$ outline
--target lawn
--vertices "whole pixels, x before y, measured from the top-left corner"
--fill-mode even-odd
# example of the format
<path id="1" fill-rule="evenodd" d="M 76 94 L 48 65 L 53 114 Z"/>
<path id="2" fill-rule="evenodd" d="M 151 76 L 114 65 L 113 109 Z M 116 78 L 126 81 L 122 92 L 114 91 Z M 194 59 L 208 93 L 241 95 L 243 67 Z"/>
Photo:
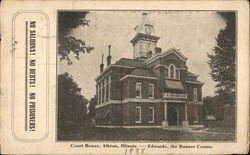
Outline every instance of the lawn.
<path id="1" fill-rule="evenodd" d="M 82 140 L 93 141 L 145 141 L 234 141 L 235 139 L 234 133 L 217 132 L 219 131 L 217 129 L 216 132 L 210 131 L 193 131 L 189 132 L 187 131 L 172 131 L 166 130 L 159 128 L 140 128 L 134 129 L 116 128 L 110 129 L 112 128 L 82 128 L 78 129 L 73 129 L 67 131 L 69 132 L 64 132 L 64 133 L 58 136 L 58 141 L 63 140 L 67 141 L 71 140 L 76 141 Z"/>

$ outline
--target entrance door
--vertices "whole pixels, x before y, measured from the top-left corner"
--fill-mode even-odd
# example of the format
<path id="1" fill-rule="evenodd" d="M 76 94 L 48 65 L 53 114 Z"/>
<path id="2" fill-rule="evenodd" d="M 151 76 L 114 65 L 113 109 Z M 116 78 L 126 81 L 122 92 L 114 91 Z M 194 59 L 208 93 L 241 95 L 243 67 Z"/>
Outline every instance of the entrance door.
<path id="1" fill-rule="evenodd" d="M 177 109 L 173 107 L 169 107 L 167 113 L 168 122 L 169 126 L 174 126 L 178 125 L 178 113 Z"/>

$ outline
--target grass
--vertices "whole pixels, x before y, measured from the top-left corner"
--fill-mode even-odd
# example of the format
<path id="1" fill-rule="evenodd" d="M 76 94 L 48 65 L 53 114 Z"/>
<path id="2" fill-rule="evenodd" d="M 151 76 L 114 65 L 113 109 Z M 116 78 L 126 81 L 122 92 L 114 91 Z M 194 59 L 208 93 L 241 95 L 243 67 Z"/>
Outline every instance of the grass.
<path id="1" fill-rule="evenodd" d="M 234 128 L 227 128 L 213 127 L 215 128 L 210 128 L 206 131 L 217 132 L 231 133 L 234 133 L 235 132 Z"/>
<path id="2" fill-rule="evenodd" d="M 68 132 L 64 132 L 58 136 L 58 140 L 73 141 L 128 141 L 234 141 L 235 137 L 233 133 L 218 132 L 220 130 L 216 130 L 216 132 L 211 131 L 209 132 L 198 132 L 176 131 L 172 131 L 166 130 L 159 128 L 149 128 L 145 129 L 141 128 L 134 129 L 116 128 L 110 129 L 112 128 L 77 128 L 79 129 L 73 128 L 75 129 L 68 130 Z"/>

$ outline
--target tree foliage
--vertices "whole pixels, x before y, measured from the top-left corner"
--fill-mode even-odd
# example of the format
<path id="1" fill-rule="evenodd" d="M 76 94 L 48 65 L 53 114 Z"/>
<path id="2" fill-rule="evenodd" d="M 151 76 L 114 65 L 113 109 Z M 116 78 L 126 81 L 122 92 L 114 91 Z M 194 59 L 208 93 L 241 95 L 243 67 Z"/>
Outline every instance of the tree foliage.
<path id="1" fill-rule="evenodd" d="M 236 80 L 235 73 L 235 68 L 236 64 L 235 53 L 236 49 L 235 38 L 235 17 L 234 13 L 219 13 L 227 22 L 226 21 L 226 26 L 225 28 L 220 30 L 218 35 L 216 38 L 216 46 L 212 49 L 214 53 L 208 55 L 209 60 L 208 63 L 211 69 L 211 70 L 210 74 L 213 80 L 217 82 L 216 89 L 217 87 L 216 93 L 222 96 L 228 97 L 234 95 L 235 91 L 235 83 L 236 85 L 235 78 Z"/>
<path id="2" fill-rule="evenodd" d="M 85 97 L 81 95 L 81 88 L 79 88 L 77 84 L 68 73 L 63 73 L 65 74 L 60 74 L 58 77 L 58 128 L 60 133 L 60 130 L 65 130 L 73 128 L 85 126 L 88 122 L 87 112 L 87 108 L 86 106 L 88 102 L 86 98 Z"/>
<path id="3" fill-rule="evenodd" d="M 209 115 L 216 116 L 214 117 L 218 120 L 222 120 L 223 118 L 224 110 L 223 105 L 224 107 L 224 102 L 223 104 L 222 100 L 219 95 L 215 95 L 217 96 L 207 96 L 203 98 L 204 106 L 203 105 L 205 115 Z"/>
<path id="4" fill-rule="evenodd" d="M 229 98 L 225 98 L 225 96 L 221 95 L 217 95 L 213 96 L 207 96 L 203 98 L 204 107 L 203 105 L 204 114 L 205 116 L 210 115 L 215 116 L 216 120 L 218 121 L 222 121 L 219 126 L 221 125 L 224 127 L 234 127 L 235 117 L 235 104 L 226 104 L 228 103 L 232 103 L 233 100 L 234 102 L 234 96 L 229 96 Z"/>
<path id="5" fill-rule="evenodd" d="M 96 108 L 95 108 L 97 101 L 97 96 L 95 95 L 94 97 L 90 99 L 88 109 L 89 110 L 88 115 L 91 119 L 92 118 L 95 116 L 96 112 Z"/>
<path id="6" fill-rule="evenodd" d="M 65 60 L 66 60 L 69 65 L 72 64 L 72 61 L 69 56 L 71 52 L 75 57 L 76 59 L 80 59 L 79 58 L 80 53 L 90 53 L 94 48 L 90 46 L 86 45 L 85 41 L 80 39 L 78 39 L 72 36 L 70 36 L 70 32 L 74 29 L 80 26 L 88 26 L 90 21 L 85 19 L 86 16 L 88 12 L 67 12 L 63 11 L 65 12 L 59 12 L 58 21 L 59 19 L 59 36 L 58 53 L 60 61 Z"/>

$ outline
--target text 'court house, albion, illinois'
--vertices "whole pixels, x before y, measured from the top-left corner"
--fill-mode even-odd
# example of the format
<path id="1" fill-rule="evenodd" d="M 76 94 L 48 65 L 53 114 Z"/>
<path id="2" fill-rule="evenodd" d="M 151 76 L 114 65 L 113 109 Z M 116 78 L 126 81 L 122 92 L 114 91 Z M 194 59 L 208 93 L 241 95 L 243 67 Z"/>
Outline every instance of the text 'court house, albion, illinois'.
<path id="1" fill-rule="evenodd" d="M 154 26 L 150 24 L 146 13 L 142 13 L 142 23 L 135 27 L 136 34 L 131 41 L 133 48 L 133 59 L 127 58 L 122 58 L 111 65 L 110 45 L 109 48 L 109 54 L 107 57 L 107 64 L 105 68 L 102 60 L 100 67 L 100 73 L 96 78 L 96 91 L 97 99 L 95 120 L 96 126 L 105 127 L 117 127 L 121 126 L 126 127 L 160 127 L 167 128 L 172 127 L 183 128 L 194 126 L 203 126 L 202 117 L 203 112 L 202 111 L 202 85 L 205 83 L 198 81 L 198 75 L 189 72 L 186 63 L 188 58 L 183 55 L 181 51 L 175 48 L 164 50 L 157 46 L 157 43 L 160 38 L 155 33 Z"/>

